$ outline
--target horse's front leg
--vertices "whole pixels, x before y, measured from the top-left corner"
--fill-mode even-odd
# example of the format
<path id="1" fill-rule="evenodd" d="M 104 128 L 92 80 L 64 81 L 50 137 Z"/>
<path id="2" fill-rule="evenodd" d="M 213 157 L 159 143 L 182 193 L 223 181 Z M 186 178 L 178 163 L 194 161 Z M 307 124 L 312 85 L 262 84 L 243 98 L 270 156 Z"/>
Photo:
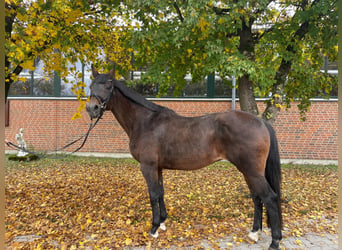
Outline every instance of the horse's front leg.
<path id="1" fill-rule="evenodd" d="M 161 189 L 161 196 L 159 199 L 160 217 L 160 230 L 161 228 L 164 232 L 166 229 L 166 227 L 165 222 L 167 218 L 167 212 L 164 199 L 164 188 L 163 181 L 162 170 L 160 167 L 158 170 L 158 182 Z"/>
<path id="2" fill-rule="evenodd" d="M 164 193 L 162 177 L 160 180 L 161 173 L 161 169 L 159 171 L 157 166 L 141 164 L 141 170 L 146 181 L 148 188 L 152 210 L 152 217 L 153 215 L 152 224 L 152 228 L 150 233 L 152 237 L 157 238 L 158 236 L 158 228 L 161 227 L 162 231 L 166 229 L 164 222 L 165 222 L 167 215 L 164 200 Z"/>

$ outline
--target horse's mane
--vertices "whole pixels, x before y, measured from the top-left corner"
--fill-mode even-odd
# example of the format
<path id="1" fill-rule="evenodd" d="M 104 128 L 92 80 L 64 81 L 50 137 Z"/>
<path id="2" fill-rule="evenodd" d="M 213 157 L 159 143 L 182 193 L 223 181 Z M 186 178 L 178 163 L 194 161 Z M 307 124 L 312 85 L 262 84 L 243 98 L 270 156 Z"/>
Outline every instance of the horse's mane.
<path id="1" fill-rule="evenodd" d="M 169 110 L 168 108 L 161 106 L 147 100 L 142 96 L 138 93 L 132 89 L 127 87 L 123 82 L 115 80 L 114 85 L 117 89 L 118 88 L 123 95 L 135 103 L 140 105 L 150 110 L 155 112 Z"/>

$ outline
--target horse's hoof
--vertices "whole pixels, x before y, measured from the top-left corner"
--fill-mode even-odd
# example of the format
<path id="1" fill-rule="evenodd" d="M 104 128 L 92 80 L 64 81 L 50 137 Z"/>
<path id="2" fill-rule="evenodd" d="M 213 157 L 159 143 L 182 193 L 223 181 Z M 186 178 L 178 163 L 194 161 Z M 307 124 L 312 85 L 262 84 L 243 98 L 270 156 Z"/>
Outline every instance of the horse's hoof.
<path id="1" fill-rule="evenodd" d="M 269 250 L 280 250 L 280 248 L 279 247 L 275 248 L 270 246 L 268 249 Z"/>
<path id="2" fill-rule="evenodd" d="M 249 231 L 248 238 L 254 241 L 255 242 L 257 242 L 259 238 L 259 231 L 253 232 L 251 231 L 250 233 Z"/>
<path id="3" fill-rule="evenodd" d="M 151 236 L 156 239 L 156 237 L 157 239 L 159 235 L 157 230 L 154 234 L 152 233 L 150 233 Z"/>
<path id="4" fill-rule="evenodd" d="M 272 240 L 272 242 L 269 248 L 267 249 L 270 250 L 280 250 L 279 246 L 279 242 L 281 241 L 277 240 Z"/>
<path id="5" fill-rule="evenodd" d="M 161 223 L 160 225 L 160 229 L 164 231 L 166 230 L 166 226 L 165 223 Z"/>

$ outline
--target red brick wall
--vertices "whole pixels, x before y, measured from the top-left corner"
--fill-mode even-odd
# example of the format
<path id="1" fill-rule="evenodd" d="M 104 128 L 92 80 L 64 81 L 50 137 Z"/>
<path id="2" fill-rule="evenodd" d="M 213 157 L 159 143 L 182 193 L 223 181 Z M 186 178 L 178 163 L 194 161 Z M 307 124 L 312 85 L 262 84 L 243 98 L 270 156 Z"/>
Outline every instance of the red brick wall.
<path id="1" fill-rule="evenodd" d="M 281 151 L 281 157 L 285 159 L 307 159 L 330 160 L 337 160 L 338 153 L 337 138 L 338 116 L 338 102 L 323 102 L 313 102 L 309 112 L 306 115 L 306 121 L 304 122 L 299 119 L 300 118 L 298 110 L 295 105 L 287 111 L 282 111 L 274 126 L 276 130 Z"/>
<path id="2" fill-rule="evenodd" d="M 5 128 L 5 138 L 10 141 L 15 142 L 15 134 L 19 132 L 19 128 L 24 128 L 24 137 L 28 147 L 38 151 L 49 151 L 57 149 L 86 133 L 90 121 L 85 111 L 81 119 L 70 120 L 79 104 L 77 100 L 53 99 L 33 99 L 29 100 L 11 99 L 10 103 L 9 126 Z M 274 126 L 278 136 L 281 158 L 287 159 L 337 160 L 337 102 L 315 101 L 307 115 L 307 120 L 303 123 L 299 118 L 299 113 L 294 103 L 289 110 L 281 112 Z M 111 113 L 107 111 L 103 118 L 94 129 L 81 152 L 122 153 L 128 153 L 128 138 Z M 176 99 L 172 100 L 158 100 L 157 103 L 168 107 L 185 116 L 194 116 L 231 109 L 231 101 L 213 100 L 208 101 L 202 100 L 185 100 Z M 263 110 L 265 106 L 262 102 L 258 102 L 259 109 Z"/>

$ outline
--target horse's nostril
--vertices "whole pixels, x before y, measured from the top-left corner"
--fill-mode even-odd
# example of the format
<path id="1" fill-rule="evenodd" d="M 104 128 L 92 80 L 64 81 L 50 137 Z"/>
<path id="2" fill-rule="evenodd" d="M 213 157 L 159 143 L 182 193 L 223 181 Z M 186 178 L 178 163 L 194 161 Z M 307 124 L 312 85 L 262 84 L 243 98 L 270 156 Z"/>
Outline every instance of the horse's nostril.
<path id="1" fill-rule="evenodd" d="M 86 109 L 88 112 L 95 111 L 99 109 L 99 106 L 96 104 L 92 105 L 91 103 L 90 105 L 86 105 Z"/>

